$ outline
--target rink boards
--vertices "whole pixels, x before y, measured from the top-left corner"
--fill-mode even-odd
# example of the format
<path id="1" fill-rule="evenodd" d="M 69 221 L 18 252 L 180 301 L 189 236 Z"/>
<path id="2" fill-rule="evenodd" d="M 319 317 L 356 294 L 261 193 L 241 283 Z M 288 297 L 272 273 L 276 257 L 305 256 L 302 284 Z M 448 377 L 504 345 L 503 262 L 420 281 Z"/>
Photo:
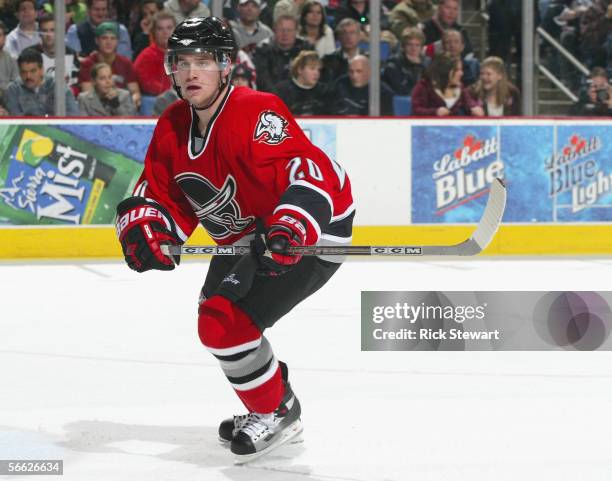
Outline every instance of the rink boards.
<path id="1" fill-rule="evenodd" d="M 509 189 L 504 224 L 485 255 L 604 255 L 612 253 L 612 181 L 612 121 L 539 119 L 471 120 L 361 119 L 301 119 L 300 123 L 311 140 L 347 170 L 357 207 L 353 245 L 429 245 L 457 243 L 468 237 L 481 216 L 491 179 L 503 176 Z M 0 258 L 107 258 L 121 255 L 112 224 L 115 204 L 131 191 L 140 173 L 145 152 L 156 120 L 128 119 L 119 120 L 85 119 L 0 121 L 0 248 Z M 199 228 L 189 243 L 206 245 L 212 241 Z"/>

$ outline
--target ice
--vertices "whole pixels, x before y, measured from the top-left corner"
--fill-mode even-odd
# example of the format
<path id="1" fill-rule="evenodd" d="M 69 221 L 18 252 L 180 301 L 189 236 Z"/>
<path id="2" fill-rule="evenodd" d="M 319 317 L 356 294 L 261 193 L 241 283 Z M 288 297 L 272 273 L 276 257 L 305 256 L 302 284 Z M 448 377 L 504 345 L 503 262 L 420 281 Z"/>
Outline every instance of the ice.
<path id="1" fill-rule="evenodd" d="M 0 459 L 64 459 L 64 481 L 218 480 L 313 481 L 424 481 L 609 480 L 612 474 L 609 434 L 612 430 L 612 352 L 360 352 L 360 290 L 608 290 L 612 259 L 502 259 L 476 258 L 463 261 L 366 261 L 346 263 L 327 285 L 267 332 L 277 357 L 289 363 L 292 384 L 303 406 L 304 443 L 285 446 L 245 466 L 234 466 L 229 449 L 216 441 L 218 421 L 242 409 L 213 357 L 202 347 L 197 335 L 197 297 L 208 266 L 207 262 L 186 262 L 173 272 L 134 273 L 121 263 L 6 263 L 0 266 L 1 306 L 0 347 Z"/>

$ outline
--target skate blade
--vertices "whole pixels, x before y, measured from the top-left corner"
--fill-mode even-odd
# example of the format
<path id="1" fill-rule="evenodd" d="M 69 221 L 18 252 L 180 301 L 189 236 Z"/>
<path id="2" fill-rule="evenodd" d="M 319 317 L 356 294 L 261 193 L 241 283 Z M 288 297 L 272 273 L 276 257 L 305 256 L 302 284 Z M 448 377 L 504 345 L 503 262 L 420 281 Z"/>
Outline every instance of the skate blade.
<path id="1" fill-rule="evenodd" d="M 298 419 L 286 429 L 282 436 L 278 438 L 275 442 L 266 448 L 258 452 L 246 455 L 235 455 L 234 464 L 241 465 L 252 461 L 276 449 L 284 444 L 291 444 L 303 442 L 302 431 L 303 433 L 303 426 L 300 419 Z"/>

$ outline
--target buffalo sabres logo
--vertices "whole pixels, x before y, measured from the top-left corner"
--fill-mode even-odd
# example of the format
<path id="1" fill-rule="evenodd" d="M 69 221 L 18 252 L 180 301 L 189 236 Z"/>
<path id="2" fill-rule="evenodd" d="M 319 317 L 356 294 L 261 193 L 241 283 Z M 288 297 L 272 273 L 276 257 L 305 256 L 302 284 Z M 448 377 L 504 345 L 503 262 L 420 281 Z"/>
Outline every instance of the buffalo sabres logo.
<path id="1" fill-rule="evenodd" d="M 272 145 L 277 145 L 283 142 L 285 139 L 290 137 L 287 131 L 288 125 L 288 121 L 273 111 L 264 111 L 259 116 L 258 122 L 255 129 L 254 140 Z"/>
<path id="2" fill-rule="evenodd" d="M 226 178 L 222 186 L 219 190 L 206 178 L 199 174 L 191 172 L 176 175 L 176 181 L 202 224 L 213 239 L 220 240 L 243 231 L 255 221 L 253 216 L 242 217 L 240 208 L 235 199 L 237 189 L 235 180 L 230 174 Z"/>

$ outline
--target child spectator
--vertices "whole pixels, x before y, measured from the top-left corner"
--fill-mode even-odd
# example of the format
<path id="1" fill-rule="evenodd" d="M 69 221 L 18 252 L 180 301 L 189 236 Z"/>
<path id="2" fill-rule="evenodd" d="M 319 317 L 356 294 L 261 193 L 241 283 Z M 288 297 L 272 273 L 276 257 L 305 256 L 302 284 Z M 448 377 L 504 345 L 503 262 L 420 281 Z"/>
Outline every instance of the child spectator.
<path id="1" fill-rule="evenodd" d="M 55 115 L 55 81 L 53 77 L 44 75 L 42 55 L 35 48 L 27 48 L 20 55 L 17 61 L 19 68 L 19 78 L 9 84 L 6 97 L 6 106 L 9 113 L 15 116 L 44 116 Z M 77 105 L 71 90 L 66 86 L 65 93 L 66 115 L 76 116 L 79 112 Z"/>
<path id="2" fill-rule="evenodd" d="M 290 78 L 279 83 L 275 87 L 275 92 L 285 103 L 294 116 L 300 115 L 304 116 L 311 115 L 322 115 L 330 113 L 330 92 L 328 86 L 319 82 L 322 63 L 315 51 L 303 51 L 292 61 Z"/>
<path id="3" fill-rule="evenodd" d="M 91 70 L 91 76 L 93 83 L 93 89 L 87 92 L 83 92 L 79 94 L 78 99 L 79 108 L 82 115 L 89 116 L 132 116 L 136 115 L 136 109 L 129 91 L 116 88 L 113 82 L 112 72 L 110 66 L 104 63 L 97 63 Z"/>
<path id="4" fill-rule="evenodd" d="M 425 37 L 419 28 L 407 28 L 401 38 L 401 49 L 399 53 L 391 56 L 384 67 L 382 74 L 382 79 L 391 89 L 395 95 L 410 95 L 415 85 L 421 78 L 425 70 L 424 57 L 422 53 Z"/>
<path id="5" fill-rule="evenodd" d="M 427 69 L 425 75 L 417 84 L 412 92 L 412 113 L 417 116 L 458 116 L 463 115 L 484 116 L 484 111 L 478 103 L 462 85 L 461 80 L 463 74 L 461 62 L 444 54 L 435 57 Z"/>
<path id="6" fill-rule="evenodd" d="M 0 20 L 0 96 L 4 94 L 9 84 L 18 77 L 18 68 L 16 60 L 3 50 L 5 44 L 7 31 L 5 25 Z"/>
<path id="7" fill-rule="evenodd" d="M 473 90 L 474 96 L 483 105 L 485 116 L 516 116 L 521 115 L 521 105 L 520 92 L 508 79 L 503 59 L 496 57 L 488 57 L 483 62 L 481 66 L 480 77 L 479 81 L 475 84 Z"/>
<path id="8" fill-rule="evenodd" d="M 6 50 L 13 58 L 17 58 L 22 51 L 27 48 L 36 45 L 40 42 L 40 37 L 37 29 L 36 14 L 36 7 L 35 0 L 18 0 L 17 4 L 16 15 L 19 21 L 18 26 L 8 34 L 6 41 Z"/>
<path id="9" fill-rule="evenodd" d="M 154 16 L 152 29 L 155 42 L 143 50 L 134 63 L 134 69 L 138 78 L 138 82 L 144 94 L 151 95 L 158 95 L 171 87 L 170 78 L 166 75 L 164 67 L 164 54 L 167 47 L 167 43 L 176 25 L 174 16 L 167 11 L 161 11 Z"/>
<path id="10" fill-rule="evenodd" d="M 322 4 L 316 0 L 308 0 L 304 5 L 300 17 L 300 27 L 299 36 L 314 45 L 317 53 L 320 58 L 332 53 L 335 51 L 335 41 L 333 31 L 328 24 Z"/>
<path id="11" fill-rule="evenodd" d="M 139 108 L 141 101 L 141 94 L 136 74 L 131 61 L 126 57 L 117 53 L 118 39 L 118 25 L 114 22 L 103 22 L 96 27 L 96 42 L 98 49 L 93 52 L 81 62 L 81 67 L 79 75 L 79 80 L 82 91 L 88 91 L 92 89 L 91 76 L 91 69 L 96 63 L 103 62 L 111 66 L 113 77 L 115 84 L 118 88 L 127 88 L 131 93 L 134 104 Z"/>

